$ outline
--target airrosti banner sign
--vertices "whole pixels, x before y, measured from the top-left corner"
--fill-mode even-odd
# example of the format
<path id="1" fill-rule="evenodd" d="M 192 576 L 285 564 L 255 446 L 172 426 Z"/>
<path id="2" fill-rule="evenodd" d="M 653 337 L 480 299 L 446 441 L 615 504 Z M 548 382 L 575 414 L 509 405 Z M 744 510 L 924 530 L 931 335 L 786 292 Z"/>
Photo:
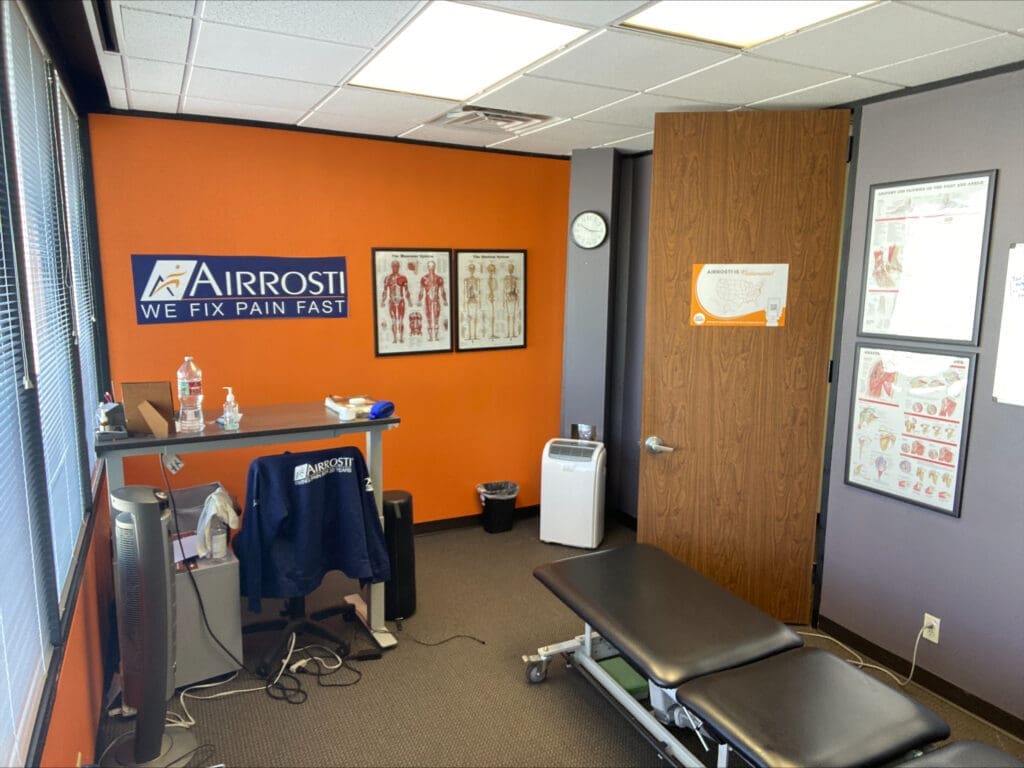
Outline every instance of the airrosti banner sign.
<path id="1" fill-rule="evenodd" d="M 220 320 L 302 318 L 346 318 L 348 313 L 345 257 L 302 258 L 297 257 L 148 255 L 133 254 L 131 258 L 137 320 L 138 324 L 149 324 Z"/>

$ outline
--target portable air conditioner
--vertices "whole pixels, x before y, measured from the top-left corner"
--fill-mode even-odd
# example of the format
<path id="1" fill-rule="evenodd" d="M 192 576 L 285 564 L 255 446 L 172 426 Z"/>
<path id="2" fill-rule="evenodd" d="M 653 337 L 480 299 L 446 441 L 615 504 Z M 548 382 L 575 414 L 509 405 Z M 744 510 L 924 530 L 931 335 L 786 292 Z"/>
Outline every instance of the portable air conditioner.
<path id="1" fill-rule="evenodd" d="M 545 446 L 542 461 L 540 527 L 540 540 L 547 542 L 579 547 L 596 548 L 603 538 L 606 464 L 606 454 L 604 444 L 594 441 L 557 438 L 548 441 Z"/>
<path id="2" fill-rule="evenodd" d="M 196 748 L 196 739 L 188 730 L 176 729 L 172 736 L 164 730 L 167 703 L 174 692 L 174 630 L 175 620 L 173 578 L 174 567 L 168 525 L 170 516 L 166 493 L 147 486 L 128 486 L 111 492 L 112 511 L 115 515 L 115 594 L 122 681 L 123 703 L 127 709 L 137 711 L 134 731 L 118 742 L 106 755 L 103 764 L 121 766 L 135 765 L 160 766 L 183 764 Z"/>

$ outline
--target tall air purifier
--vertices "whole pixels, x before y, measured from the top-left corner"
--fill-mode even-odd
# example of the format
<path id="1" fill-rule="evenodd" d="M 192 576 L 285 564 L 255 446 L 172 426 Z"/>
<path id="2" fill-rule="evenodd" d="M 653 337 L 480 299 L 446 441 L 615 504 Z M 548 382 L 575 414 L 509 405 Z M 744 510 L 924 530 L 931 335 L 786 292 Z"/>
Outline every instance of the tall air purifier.
<path id="1" fill-rule="evenodd" d="M 146 486 L 127 486 L 111 492 L 115 543 L 115 594 L 124 705 L 137 711 L 134 731 L 123 737 L 104 755 L 103 766 L 158 766 L 185 765 L 196 748 L 196 739 L 190 731 L 178 728 L 165 731 L 166 704 L 174 692 L 174 621 L 173 563 L 169 526 L 170 515 L 166 492 Z"/>

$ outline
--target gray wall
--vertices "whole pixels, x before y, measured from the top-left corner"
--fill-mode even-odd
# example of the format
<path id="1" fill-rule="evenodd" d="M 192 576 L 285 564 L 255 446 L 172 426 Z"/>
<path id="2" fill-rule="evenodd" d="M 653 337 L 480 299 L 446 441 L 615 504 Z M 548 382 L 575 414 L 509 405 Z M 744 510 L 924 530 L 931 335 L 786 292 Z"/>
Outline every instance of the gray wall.
<path id="1" fill-rule="evenodd" d="M 1024 70 L 865 106 L 862 114 L 848 262 L 836 398 L 835 428 L 828 496 L 821 615 L 908 660 L 925 610 L 941 618 L 940 645 L 921 642 L 918 665 L 1019 718 L 1024 716 L 1024 408 L 993 403 L 992 386 L 1009 244 L 1024 240 Z M 998 171 L 971 424 L 967 452 L 962 514 L 958 519 L 844 484 L 844 472 L 867 214 L 869 184 L 994 168 Z"/>

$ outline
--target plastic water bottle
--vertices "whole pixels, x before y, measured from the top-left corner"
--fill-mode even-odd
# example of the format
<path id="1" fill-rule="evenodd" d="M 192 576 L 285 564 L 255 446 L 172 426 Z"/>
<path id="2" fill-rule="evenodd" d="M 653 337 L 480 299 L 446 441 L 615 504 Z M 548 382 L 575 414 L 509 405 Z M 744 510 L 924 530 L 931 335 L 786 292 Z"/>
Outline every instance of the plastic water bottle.
<path id="1" fill-rule="evenodd" d="M 178 430 L 182 432 L 195 432 L 202 431 L 205 425 L 202 407 L 203 396 L 202 383 L 202 371 L 194 362 L 192 356 L 186 356 L 183 363 L 177 371 L 177 385 L 180 408 L 178 420 Z"/>

